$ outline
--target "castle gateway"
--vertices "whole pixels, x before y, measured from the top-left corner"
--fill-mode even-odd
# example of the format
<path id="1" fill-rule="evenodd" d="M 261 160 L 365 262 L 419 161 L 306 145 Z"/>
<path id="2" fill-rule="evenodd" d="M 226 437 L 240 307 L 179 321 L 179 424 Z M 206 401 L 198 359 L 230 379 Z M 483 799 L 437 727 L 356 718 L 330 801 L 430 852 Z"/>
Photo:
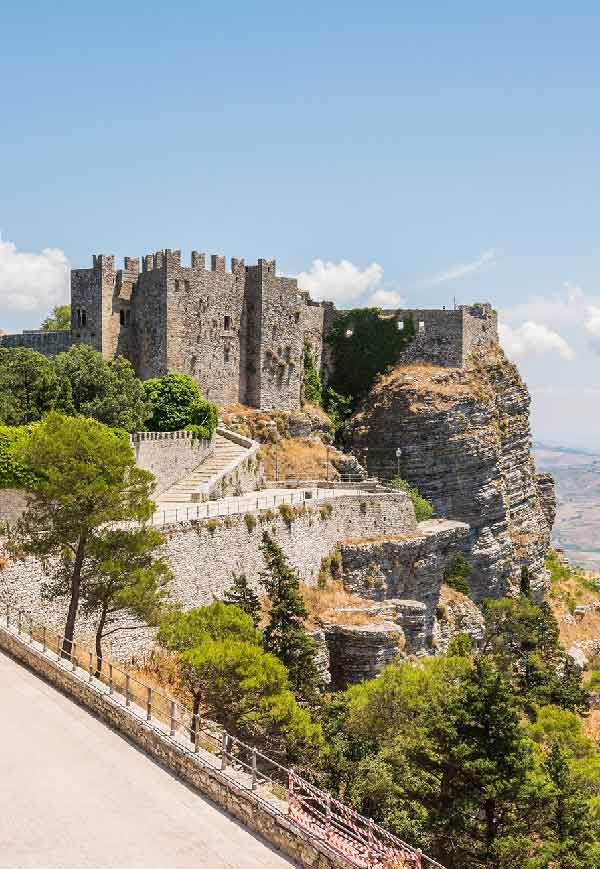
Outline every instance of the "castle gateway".
<path id="1" fill-rule="evenodd" d="M 212 255 L 208 271 L 205 254 L 192 251 L 190 266 L 181 265 L 181 251 L 165 249 L 142 258 L 125 257 L 122 269 L 116 269 L 114 256 L 94 255 L 92 268 L 71 270 L 71 329 L 57 332 L 33 331 L 1 336 L 2 347 L 26 346 L 50 356 L 58 354 L 74 344 L 87 343 L 108 359 L 121 355 L 129 359 L 142 380 L 175 371 L 187 373 L 197 381 L 205 397 L 221 406 L 239 403 L 263 409 L 291 409 L 301 406 L 304 344 L 309 341 L 325 382 L 330 359 L 323 341 L 337 313 L 332 302 L 313 302 L 307 293 L 299 290 L 296 279 L 277 275 L 275 260 L 259 259 L 256 265 L 246 266 L 243 259 L 232 258 L 230 271 L 226 270 L 225 257 Z M 406 353 L 406 361 L 423 361 L 451 367 L 462 367 L 472 349 L 497 339 L 496 315 L 488 304 L 481 304 L 451 310 L 389 311 L 383 314 L 397 318 L 400 329 L 406 316 L 414 317 L 416 336 Z"/>

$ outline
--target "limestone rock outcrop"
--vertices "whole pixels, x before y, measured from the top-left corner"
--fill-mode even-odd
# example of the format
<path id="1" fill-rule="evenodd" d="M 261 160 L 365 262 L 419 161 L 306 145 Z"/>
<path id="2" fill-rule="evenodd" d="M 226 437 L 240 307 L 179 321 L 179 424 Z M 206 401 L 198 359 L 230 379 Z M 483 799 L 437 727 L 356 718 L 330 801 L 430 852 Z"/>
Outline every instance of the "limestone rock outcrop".
<path id="1" fill-rule="evenodd" d="M 548 577 L 543 562 L 549 543 L 554 510 L 553 482 L 548 475 L 537 475 L 533 460 L 529 415 L 530 396 L 515 365 L 508 361 L 497 343 L 483 353 L 471 353 L 464 368 L 445 368 L 417 363 L 400 365 L 379 379 L 348 425 L 348 439 L 356 456 L 367 461 L 369 473 L 386 480 L 396 475 L 399 462 L 401 476 L 432 502 L 438 515 L 467 522 L 471 528 L 463 551 L 472 568 L 470 582 L 473 599 L 502 596 L 518 587 L 521 565 L 529 566 L 533 591 L 540 597 Z"/>

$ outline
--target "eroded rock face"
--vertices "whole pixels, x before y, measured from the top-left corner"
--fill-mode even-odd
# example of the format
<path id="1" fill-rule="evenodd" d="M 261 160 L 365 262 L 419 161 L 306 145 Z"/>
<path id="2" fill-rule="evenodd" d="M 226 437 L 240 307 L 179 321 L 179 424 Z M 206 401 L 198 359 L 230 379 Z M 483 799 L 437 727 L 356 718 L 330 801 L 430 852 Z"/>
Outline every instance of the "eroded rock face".
<path id="1" fill-rule="evenodd" d="M 450 640 L 459 633 L 464 633 L 468 635 L 471 641 L 473 649 L 478 649 L 482 647 L 484 640 L 484 617 L 477 605 L 468 597 L 446 586 L 442 586 L 436 613 L 436 618 L 433 630 L 433 644 L 437 652 L 446 654 Z"/>
<path id="2" fill-rule="evenodd" d="M 393 599 L 420 601 L 424 606 L 425 634 L 430 638 L 443 580 L 444 569 L 452 557 L 462 550 L 468 540 L 469 528 L 464 522 L 433 519 L 419 524 L 415 532 L 403 534 L 401 538 L 384 538 L 369 540 L 345 541 L 340 547 L 343 583 L 345 589 L 364 598 L 389 602 Z"/>
<path id="3" fill-rule="evenodd" d="M 385 666 L 400 654 L 404 646 L 404 634 L 402 628 L 393 621 L 378 621 L 371 624 L 357 625 L 329 624 L 324 626 L 325 634 L 330 658 L 331 686 L 334 690 L 341 690 L 349 685 L 377 676 Z"/>
<path id="4" fill-rule="evenodd" d="M 529 566 L 533 590 L 541 596 L 547 577 L 543 559 L 549 546 L 553 508 L 553 482 L 548 475 L 537 475 L 533 462 L 529 415 L 530 395 L 515 366 L 509 362 L 497 344 L 485 356 L 472 354 L 466 367 L 451 369 L 419 364 L 401 365 L 380 379 L 349 424 L 349 438 L 356 456 L 368 459 L 368 472 L 386 480 L 397 474 L 396 448 L 401 448 L 400 474 L 434 504 L 437 514 L 466 522 L 472 527 L 463 551 L 473 568 L 470 583 L 474 598 L 499 597 L 518 587 L 521 565 Z"/>

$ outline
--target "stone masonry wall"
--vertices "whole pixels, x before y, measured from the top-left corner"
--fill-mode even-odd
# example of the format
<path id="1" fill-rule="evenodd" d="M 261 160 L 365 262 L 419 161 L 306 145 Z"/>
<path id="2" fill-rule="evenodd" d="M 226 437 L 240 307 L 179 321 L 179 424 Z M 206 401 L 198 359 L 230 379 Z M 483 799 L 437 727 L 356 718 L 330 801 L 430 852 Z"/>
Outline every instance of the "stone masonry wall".
<path id="1" fill-rule="evenodd" d="M 263 529 L 272 534 L 304 581 L 314 585 L 323 558 L 346 538 L 411 532 L 416 526 L 412 504 L 402 493 L 361 496 L 342 496 L 329 502 L 330 508 L 321 502 L 312 507 L 307 506 L 307 514 L 298 516 L 289 526 L 277 510 L 265 522 L 265 512 L 256 515 L 263 519 L 250 531 L 243 515 L 225 517 L 213 528 L 205 522 L 184 524 L 167 528 L 167 541 L 163 550 L 175 574 L 174 595 L 188 608 L 210 602 L 214 596 L 220 597 L 231 584 L 232 573 L 244 572 L 253 586 L 257 587 L 260 574 L 264 567 L 264 560 L 259 548 Z"/>
<path id="2" fill-rule="evenodd" d="M 0 345 L 7 348 L 25 347 L 48 356 L 55 356 L 68 350 L 72 343 L 72 334 L 70 330 L 58 330 L 54 331 L 36 330 L 29 330 L 19 334 L 4 335 L 0 339 Z"/>
<path id="3" fill-rule="evenodd" d="M 233 573 L 245 573 L 253 587 L 257 588 L 264 561 L 260 549 L 262 530 L 268 530 L 281 546 L 306 583 L 314 585 L 323 558 L 346 538 L 412 533 L 417 527 L 410 497 L 401 492 L 361 496 L 342 496 L 329 502 L 330 509 L 322 501 L 309 508 L 288 526 L 278 510 L 251 514 L 257 520 L 255 528 L 250 528 L 244 515 L 235 515 L 217 520 L 181 523 L 163 528 L 167 540 L 160 553 L 166 558 L 174 574 L 172 596 L 186 608 L 208 604 L 215 597 L 221 597 L 231 584 Z M 46 602 L 42 596 L 42 587 L 46 576 L 39 562 L 29 558 L 24 561 L 10 560 L 0 572 L 0 603 L 8 602 L 36 615 L 58 631 L 63 629 L 66 610 L 64 601 Z M 108 647 L 115 656 L 126 657 L 149 646 L 149 635 L 147 628 L 115 635 Z M 79 616 L 77 633 L 88 640 L 93 631 L 93 621 Z"/>
<path id="4" fill-rule="evenodd" d="M 165 491 L 175 482 L 188 474 L 214 452 L 213 440 L 195 439 L 191 432 L 183 431 L 174 432 L 146 432 L 134 433 L 131 437 L 131 444 L 135 453 L 137 466 L 149 471 L 156 477 L 156 484 L 153 495 L 158 495 Z"/>

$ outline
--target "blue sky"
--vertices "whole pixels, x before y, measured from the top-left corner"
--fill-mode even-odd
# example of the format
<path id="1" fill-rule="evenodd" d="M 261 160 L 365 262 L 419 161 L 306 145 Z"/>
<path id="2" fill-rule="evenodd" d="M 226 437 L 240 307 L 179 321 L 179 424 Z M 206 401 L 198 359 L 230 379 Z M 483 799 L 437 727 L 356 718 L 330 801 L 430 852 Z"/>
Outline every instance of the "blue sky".
<path id="1" fill-rule="evenodd" d="M 103 3 L 93 15 L 80 3 L 25 2 L 4 6 L 0 42 L 1 113 L 0 118 L 0 327 L 8 331 L 38 325 L 46 307 L 63 296 L 67 264 L 87 266 L 93 251 L 135 256 L 159 247 L 197 248 L 230 256 L 275 256 L 282 272 L 303 274 L 316 295 L 327 290 L 342 304 L 364 304 L 382 291 L 417 307 L 488 300 L 503 312 L 505 346 L 519 364 L 532 390 L 535 434 L 546 439 L 600 447 L 600 244 L 600 115 L 598 111 L 600 10 L 596 4 L 521 3 L 283 3 Z"/>

